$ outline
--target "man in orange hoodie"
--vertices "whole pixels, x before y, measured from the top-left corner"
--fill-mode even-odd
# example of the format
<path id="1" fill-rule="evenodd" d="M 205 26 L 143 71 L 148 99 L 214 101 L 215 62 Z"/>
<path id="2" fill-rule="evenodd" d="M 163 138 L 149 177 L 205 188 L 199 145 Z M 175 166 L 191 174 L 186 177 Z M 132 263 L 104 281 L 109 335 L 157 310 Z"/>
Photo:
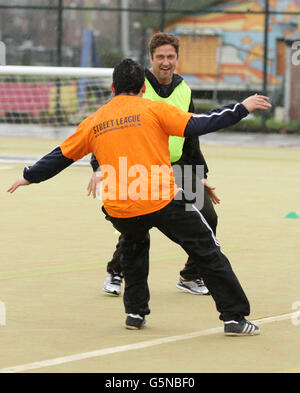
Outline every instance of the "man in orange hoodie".
<path id="1" fill-rule="evenodd" d="M 13 193 L 18 187 L 46 180 L 56 175 L 62 170 L 89 153 L 94 153 L 103 172 L 102 209 L 106 218 L 123 236 L 122 240 L 125 251 L 121 260 L 125 281 L 124 299 L 125 311 L 127 315 L 125 324 L 127 329 L 141 329 L 145 324 L 145 315 L 150 314 L 148 281 L 149 263 L 149 229 L 156 227 L 169 238 L 180 245 L 200 265 L 204 280 L 214 300 L 224 326 L 224 335 L 259 335 L 259 328 L 244 318 L 251 312 L 249 302 L 227 258 L 221 251 L 219 243 L 197 207 L 186 209 L 186 202 L 184 194 L 176 185 L 170 159 L 168 144 L 170 135 L 185 137 L 213 132 L 236 123 L 256 109 L 267 109 L 271 107 L 267 97 L 259 95 L 250 96 L 241 103 L 236 103 L 199 115 L 185 112 L 166 103 L 142 98 L 145 88 L 144 69 L 136 62 L 126 59 L 114 68 L 112 90 L 115 96 L 79 125 L 76 132 L 32 166 L 25 168 L 23 174 L 7 191 Z"/>

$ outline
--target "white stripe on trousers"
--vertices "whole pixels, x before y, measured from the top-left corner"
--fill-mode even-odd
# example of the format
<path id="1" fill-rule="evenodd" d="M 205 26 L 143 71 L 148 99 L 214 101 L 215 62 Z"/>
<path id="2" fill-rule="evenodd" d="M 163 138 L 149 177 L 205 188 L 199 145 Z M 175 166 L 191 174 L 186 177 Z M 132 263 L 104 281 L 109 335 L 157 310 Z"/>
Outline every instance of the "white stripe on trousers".
<path id="1" fill-rule="evenodd" d="M 216 238 L 211 228 L 202 214 L 197 208 L 194 204 L 192 206 L 198 213 L 199 214 L 202 221 L 207 227 L 210 231 L 213 239 L 216 245 L 216 246 L 221 247 L 220 244 Z"/>

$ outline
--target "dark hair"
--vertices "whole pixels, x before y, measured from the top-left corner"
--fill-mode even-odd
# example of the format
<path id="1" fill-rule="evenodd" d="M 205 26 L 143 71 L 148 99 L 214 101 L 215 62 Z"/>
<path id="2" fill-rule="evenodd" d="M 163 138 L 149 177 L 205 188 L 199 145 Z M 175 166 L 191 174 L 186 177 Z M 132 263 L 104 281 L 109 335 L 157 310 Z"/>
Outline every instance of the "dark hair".
<path id="1" fill-rule="evenodd" d="M 153 35 L 149 43 L 149 48 L 151 56 L 152 58 L 156 48 L 161 46 L 164 45 L 169 45 L 173 46 L 175 50 L 177 55 L 179 55 L 179 39 L 175 36 L 172 34 L 161 32 L 160 32 Z"/>
<path id="2" fill-rule="evenodd" d="M 123 93 L 131 93 L 138 94 L 142 87 L 144 83 L 145 79 L 145 72 L 143 67 L 139 64 L 131 59 L 125 59 L 118 64 L 114 67 L 113 76 L 113 83 L 115 90 L 115 95 Z"/>

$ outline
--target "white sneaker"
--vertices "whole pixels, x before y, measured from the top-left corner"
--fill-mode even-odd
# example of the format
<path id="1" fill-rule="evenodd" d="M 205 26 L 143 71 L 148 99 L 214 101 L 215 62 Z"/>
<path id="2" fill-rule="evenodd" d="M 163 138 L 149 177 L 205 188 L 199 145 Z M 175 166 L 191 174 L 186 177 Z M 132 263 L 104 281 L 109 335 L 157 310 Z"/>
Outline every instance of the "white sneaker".
<path id="1" fill-rule="evenodd" d="M 188 293 L 199 295 L 209 295 L 209 291 L 205 285 L 202 279 L 188 280 L 184 279 L 180 277 L 179 281 L 176 285 L 177 288 L 183 291 L 190 292 Z"/>
<path id="2" fill-rule="evenodd" d="M 118 296 L 121 294 L 121 290 L 122 278 L 118 275 L 108 274 L 104 282 L 103 292 L 104 291 L 107 293 L 112 294 Z"/>

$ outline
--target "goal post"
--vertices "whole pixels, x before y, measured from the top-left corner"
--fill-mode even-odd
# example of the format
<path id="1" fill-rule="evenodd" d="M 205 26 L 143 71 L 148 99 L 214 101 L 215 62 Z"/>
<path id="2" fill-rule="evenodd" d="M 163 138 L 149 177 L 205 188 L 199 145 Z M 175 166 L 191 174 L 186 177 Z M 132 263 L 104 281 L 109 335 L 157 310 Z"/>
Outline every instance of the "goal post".
<path id="1" fill-rule="evenodd" d="M 93 113 L 107 101 L 111 95 L 110 86 L 112 79 L 113 68 L 67 67 L 12 66 L 0 66 L 0 126 L 6 124 L 39 126 L 41 134 L 45 128 L 66 127 L 75 126 L 86 117 Z"/>
<path id="2" fill-rule="evenodd" d="M 79 77 L 102 77 L 106 78 L 112 76 L 113 68 L 105 68 L 83 67 L 63 67 L 41 66 L 10 66 L 1 66 L 0 70 L 0 74 L 7 75 L 50 75 L 54 76 Z"/>

